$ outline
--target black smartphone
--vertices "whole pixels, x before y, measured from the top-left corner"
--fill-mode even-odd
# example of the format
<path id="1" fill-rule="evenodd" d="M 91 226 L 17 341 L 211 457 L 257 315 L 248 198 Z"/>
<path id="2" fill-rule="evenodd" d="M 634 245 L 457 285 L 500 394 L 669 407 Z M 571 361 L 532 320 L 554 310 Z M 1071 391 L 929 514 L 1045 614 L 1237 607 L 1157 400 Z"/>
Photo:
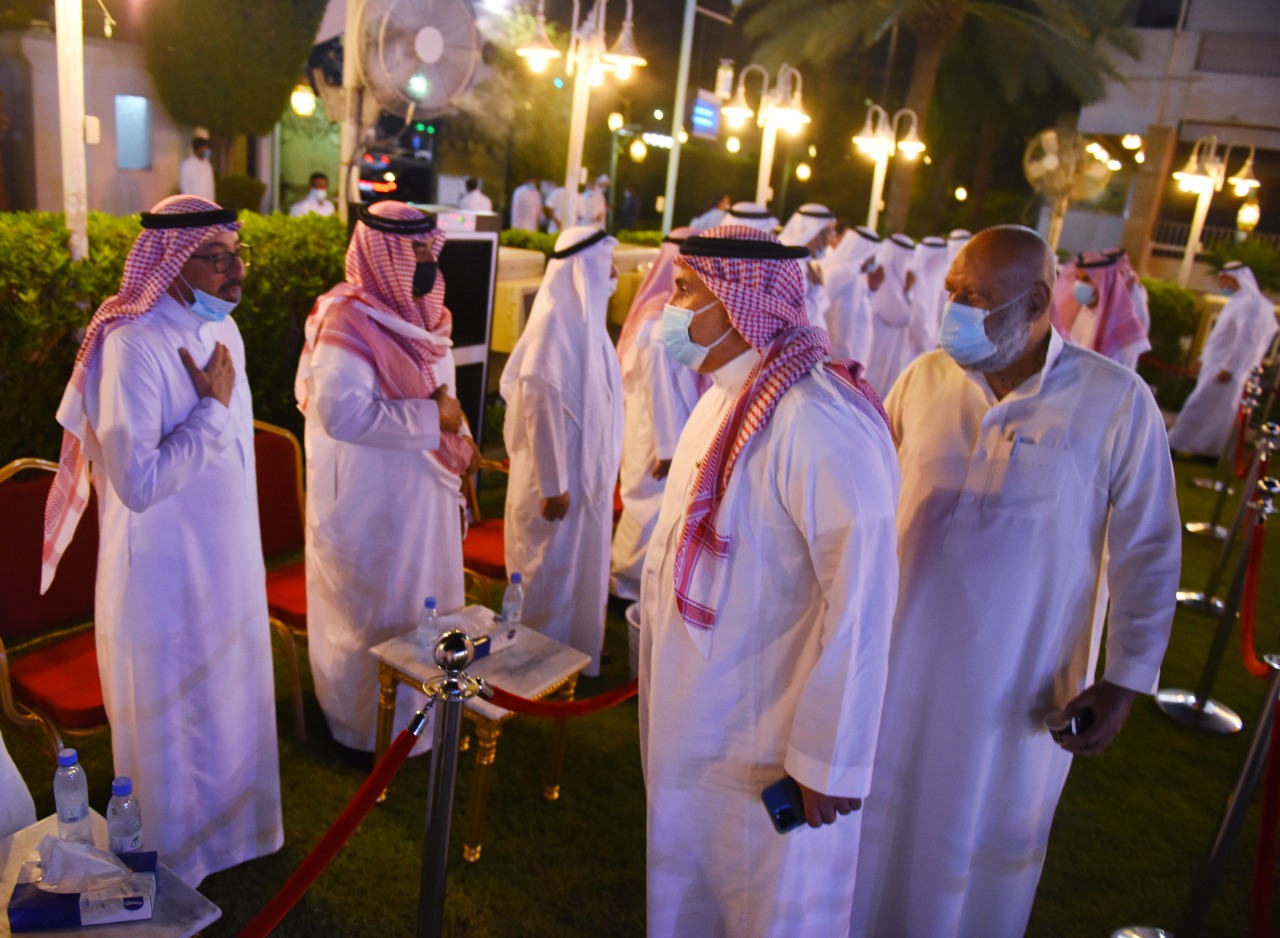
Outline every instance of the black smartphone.
<path id="1" fill-rule="evenodd" d="M 780 833 L 786 833 L 805 823 L 803 798 L 798 785 L 789 775 L 763 789 L 761 797 L 774 828 Z"/>
<path id="2" fill-rule="evenodd" d="M 1094 715 L 1091 708 L 1086 708 L 1076 713 L 1067 723 L 1059 725 L 1050 725 L 1047 720 L 1045 725 L 1055 743 L 1061 743 L 1066 737 L 1081 734 L 1088 730 L 1094 723 Z"/>

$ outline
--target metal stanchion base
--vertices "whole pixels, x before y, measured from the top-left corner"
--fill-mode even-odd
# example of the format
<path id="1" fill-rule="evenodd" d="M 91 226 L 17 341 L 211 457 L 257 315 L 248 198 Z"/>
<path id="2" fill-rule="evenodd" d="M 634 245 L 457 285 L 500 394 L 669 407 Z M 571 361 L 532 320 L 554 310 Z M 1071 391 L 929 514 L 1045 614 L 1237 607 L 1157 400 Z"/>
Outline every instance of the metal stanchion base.
<path id="1" fill-rule="evenodd" d="M 1184 524 L 1184 530 L 1190 535 L 1210 537 L 1219 540 L 1225 540 L 1229 532 L 1228 528 L 1220 525 L 1215 526 L 1209 522 L 1189 522 Z"/>
<path id="2" fill-rule="evenodd" d="M 1177 605 L 1188 610 L 1214 616 L 1221 616 L 1224 606 L 1223 600 L 1215 598 L 1206 599 L 1204 593 L 1196 591 L 1184 591 L 1180 590 L 1176 594 Z"/>
<path id="3" fill-rule="evenodd" d="M 1156 696 L 1156 705 L 1167 715 L 1189 726 L 1225 735 L 1236 733 L 1243 728 L 1243 720 L 1228 707 L 1211 699 L 1204 700 L 1203 707 L 1196 708 L 1197 700 L 1194 692 L 1176 689 L 1159 690 Z"/>
<path id="4" fill-rule="evenodd" d="M 1152 926 L 1126 926 L 1112 932 L 1111 938 L 1172 938 L 1172 934 L 1160 928 Z"/>
<path id="5" fill-rule="evenodd" d="M 1215 492 L 1222 492 L 1225 483 L 1220 480 L 1206 477 L 1199 477 L 1191 480 L 1190 484 L 1196 488 L 1203 489 Z M 1228 494 L 1233 494 L 1234 490 L 1227 488 Z"/>

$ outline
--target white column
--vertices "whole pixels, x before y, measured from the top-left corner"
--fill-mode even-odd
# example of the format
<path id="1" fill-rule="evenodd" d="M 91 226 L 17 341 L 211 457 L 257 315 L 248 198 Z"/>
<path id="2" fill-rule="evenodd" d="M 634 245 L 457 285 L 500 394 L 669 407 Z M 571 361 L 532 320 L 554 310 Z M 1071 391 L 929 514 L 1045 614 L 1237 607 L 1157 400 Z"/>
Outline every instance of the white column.
<path id="1" fill-rule="evenodd" d="M 672 114 L 672 147 L 669 155 L 664 196 L 662 230 L 665 236 L 673 226 L 676 189 L 681 151 L 680 132 L 686 108 L 687 90 L 691 56 L 691 51 L 697 8 L 697 0 L 686 0 L 678 72 L 676 93 Z"/>
<path id="2" fill-rule="evenodd" d="M 359 57 L 363 41 L 362 26 L 363 0 L 347 0 L 345 30 L 343 42 L 343 95 L 344 111 L 342 118 L 340 141 L 340 159 L 337 195 L 339 216 L 345 223 L 348 219 L 348 204 L 351 199 L 351 169 L 359 139 L 361 109 L 362 105 L 360 84 Z"/>
<path id="3" fill-rule="evenodd" d="M 1198 195 L 1192 223 L 1187 242 L 1178 272 L 1178 285 L 1186 288 L 1195 259 L 1200 246 L 1200 240 L 1211 200 L 1214 193 L 1214 186 L 1210 182 Z"/>
<path id="4" fill-rule="evenodd" d="M 70 253 L 73 261 L 83 260 L 88 254 L 87 223 L 87 176 L 85 146 L 85 100 L 82 11 L 80 0 L 56 0 L 55 14 L 56 28 L 56 53 L 58 77 L 63 197 L 65 221 L 70 234 Z"/>
<path id="5" fill-rule="evenodd" d="M 888 161 L 888 156 L 882 154 L 875 157 L 875 162 L 872 188 L 866 226 L 875 232 L 881 206 Z"/>
<path id="6" fill-rule="evenodd" d="M 576 224 L 577 216 L 578 188 L 581 178 L 582 161 L 590 96 L 590 73 L 598 58 L 593 54 L 586 54 L 581 56 L 575 66 L 574 85 L 564 199 L 561 231 Z"/>
<path id="7" fill-rule="evenodd" d="M 763 206 L 767 206 L 772 196 L 771 179 L 777 132 L 777 123 L 766 113 L 762 135 L 760 162 L 758 173 L 756 193 L 756 202 Z"/>

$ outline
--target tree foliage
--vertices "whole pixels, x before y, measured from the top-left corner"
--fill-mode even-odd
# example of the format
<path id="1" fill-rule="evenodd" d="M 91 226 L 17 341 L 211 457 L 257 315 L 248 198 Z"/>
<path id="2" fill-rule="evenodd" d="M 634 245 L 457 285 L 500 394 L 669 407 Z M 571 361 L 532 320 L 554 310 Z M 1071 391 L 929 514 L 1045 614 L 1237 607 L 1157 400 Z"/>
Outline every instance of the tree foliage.
<path id="1" fill-rule="evenodd" d="M 217 135 L 232 136 L 241 134 L 262 135 L 269 133 L 287 106 L 290 93 L 299 80 L 325 10 L 326 0 L 221 0 L 215 4 L 188 0 L 151 0 L 144 26 L 145 60 L 158 94 L 170 115 L 179 123 L 204 126 Z"/>

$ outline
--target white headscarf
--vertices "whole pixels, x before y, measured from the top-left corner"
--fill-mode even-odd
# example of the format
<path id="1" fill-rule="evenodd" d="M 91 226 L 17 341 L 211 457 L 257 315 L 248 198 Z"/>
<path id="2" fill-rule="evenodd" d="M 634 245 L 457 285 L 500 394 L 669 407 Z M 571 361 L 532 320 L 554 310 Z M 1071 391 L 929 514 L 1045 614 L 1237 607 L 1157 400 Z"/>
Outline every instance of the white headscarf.
<path id="1" fill-rule="evenodd" d="M 948 241 L 938 236 L 927 236 L 915 246 L 913 263 L 914 283 L 911 293 L 913 312 L 913 321 L 918 333 L 920 352 L 926 351 L 936 347 L 942 309 L 945 301 L 944 282 L 950 266 Z"/>
<path id="2" fill-rule="evenodd" d="M 971 237 L 971 232 L 965 229 L 959 228 L 952 230 L 947 237 L 948 262 L 952 261 L 959 252 Z"/>
<path id="3" fill-rule="evenodd" d="M 595 498 L 611 488 L 621 452 L 623 429 L 620 407 L 615 415 L 587 398 L 588 389 L 603 388 L 617 381 L 617 370 L 606 366 L 614 356 L 606 322 L 613 252 L 618 242 L 597 229 L 583 226 L 566 229 L 556 238 L 556 254 L 567 253 L 564 257 L 551 256 L 524 329 L 504 369 L 499 390 L 509 408 L 505 426 L 507 446 L 512 450 L 524 443 L 528 427 L 520 381 L 531 377 L 557 389 L 567 411 L 583 421 L 581 429 L 584 453 L 601 454 L 582 470 L 586 496 Z M 614 387 L 615 399 L 620 399 L 621 389 Z M 591 244 L 567 254 L 587 241 Z"/>
<path id="4" fill-rule="evenodd" d="M 738 202 L 733 204 L 720 223 L 724 225 L 735 225 L 749 227 L 772 234 L 778 227 L 778 221 L 768 210 L 765 206 L 754 202 Z"/>
<path id="5" fill-rule="evenodd" d="M 778 239 L 784 244 L 790 246 L 808 246 L 812 240 L 824 230 L 834 227 L 836 217 L 827 207 L 817 203 L 805 203 L 791 217 L 778 235 Z"/>

